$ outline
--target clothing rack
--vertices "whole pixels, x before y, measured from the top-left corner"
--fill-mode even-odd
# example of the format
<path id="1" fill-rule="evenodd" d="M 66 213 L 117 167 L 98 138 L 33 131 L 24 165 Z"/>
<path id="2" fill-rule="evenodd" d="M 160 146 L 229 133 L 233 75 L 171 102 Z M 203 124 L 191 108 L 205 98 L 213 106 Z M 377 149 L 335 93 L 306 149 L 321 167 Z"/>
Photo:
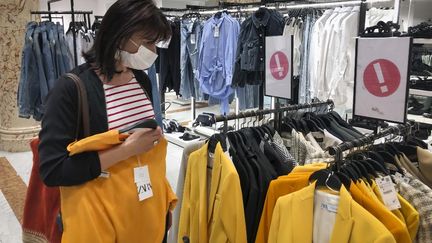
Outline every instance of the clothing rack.
<path id="1" fill-rule="evenodd" d="M 406 135 L 410 132 L 412 124 L 406 123 L 408 124 L 400 124 L 396 126 L 392 126 L 387 128 L 380 132 L 367 135 L 367 136 L 349 142 L 345 142 L 336 146 L 329 147 L 329 154 L 335 156 L 336 164 L 342 160 L 342 154 L 343 152 L 354 148 L 359 147 L 366 145 L 371 144 L 376 140 L 393 134 L 402 135 Z"/>
<path id="2" fill-rule="evenodd" d="M 48 21 L 52 22 L 53 19 L 58 19 L 62 21 L 62 25 L 64 25 L 64 17 L 62 16 L 42 16 L 41 19 L 51 19 Z"/>
<path id="3" fill-rule="evenodd" d="M 256 117 L 265 115 L 270 114 L 274 114 L 276 123 L 275 124 L 275 128 L 277 131 L 279 122 L 283 118 L 279 114 L 283 112 L 295 111 L 304 109 L 329 106 L 332 110 L 334 106 L 334 102 L 332 100 L 328 100 L 323 102 L 316 102 L 304 104 L 292 105 L 277 108 L 273 109 L 262 109 L 254 111 L 241 112 L 237 114 L 229 114 L 225 116 L 223 115 L 215 116 L 214 123 L 220 122 L 224 122 L 224 133 L 228 132 L 228 120 L 234 120 L 241 119 L 251 117 Z"/>
<path id="4" fill-rule="evenodd" d="M 51 14 L 61 14 L 65 15 L 66 14 L 71 15 L 71 22 L 73 25 L 76 21 L 75 20 L 75 15 L 78 14 L 82 14 L 86 16 L 85 21 L 89 23 L 90 25 L 90 15 L 93 14 L 93 11 L 75 11 L 74 8 L 74 0 L 70 0 L 70 11 L 51 11 L 51 5 L 52 3 L 61 1 L 63 0 L 49 0 L 47 4 L 48 4 L 48 11 L 31 11 L 31 14 L 36 15 L 48 14 L 50 22 L 52 20 L 51 16 L 53 15 Z M 78 64 L 77 44 L 76 41 L 77 37 L 75 32 L 73 30 L 72 35 L 73 36 L 74 58 L 75 66 L 79 65 Z"/>
<path id="5" fill-rule="evenodd" d="M 246 12 L 254 12 L 260 8 L 265 7 L 269 9 L 284 10 L 294 9 L 311 8 L 319 9 L 326 8 L 330 8 L 340 6 L 360 6 L 360 22 L 358 32 L 359 34 L 363 32 L 365 27 L 365 23 L 367 7 L 367 3 L 366 0 L 357 0 L 353 1 L 335 1 L 323 3 L 316 3 L 316 2 L 300 4 L 292 3 L 292 1 L 287 1 L 272 3 L 226 3 L 220 2 L 218 6 L 206 6 L 186 5 L 186 9 L 162 8 L 160 9 L 166 13 L 171 12 L 182 13 L 197 12 L 203 15 L 212 15 L 217 13 L 221 11 L 225 11 L 229 13 Z M 260 86 L 259 95 L 260 98 L 258 107 L 261 111 L 264 107 L 264 84 Z M 195 109 L 194 102 L 192 102 L 192 113 L 195 114 Z M 193 119 L 195 119 L 195 115 L 193 114 Z"/>

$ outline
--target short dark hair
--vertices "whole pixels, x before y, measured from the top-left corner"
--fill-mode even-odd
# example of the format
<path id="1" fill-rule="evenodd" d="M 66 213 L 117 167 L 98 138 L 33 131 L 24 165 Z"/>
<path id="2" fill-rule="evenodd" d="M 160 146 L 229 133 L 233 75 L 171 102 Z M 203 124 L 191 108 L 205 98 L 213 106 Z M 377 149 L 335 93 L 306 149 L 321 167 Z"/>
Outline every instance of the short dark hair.
<path id="1" fill-rule="evenodd" d="M 110 7 L 104 16 L 96 36 L 95 43 L 91 49 L 83 55 L 87 62 L 95 65 L 95 68 L 100 70 L 101 74 L 106 75 L 110 81 L 115 73 L 116 53 L 122 43 L 130 38 L 134 34 L 138 32 L 144 32 L 144 38 L 152 42 L 167 41 L 171 35 L 171 28 L 170 24 L 159 8 L 156 6 L 152 0 L 118 0 Z"/>

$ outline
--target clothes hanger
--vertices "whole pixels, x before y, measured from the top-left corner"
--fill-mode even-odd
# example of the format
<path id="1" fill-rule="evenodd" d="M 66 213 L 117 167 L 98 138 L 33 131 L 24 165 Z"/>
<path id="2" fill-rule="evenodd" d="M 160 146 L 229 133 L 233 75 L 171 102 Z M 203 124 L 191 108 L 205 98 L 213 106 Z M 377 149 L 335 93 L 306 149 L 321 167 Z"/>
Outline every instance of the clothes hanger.
<path id="1" fill-rule="evenodd" d="M 363 177 L 370 185 L 371 181 L 371 178 L 368 167 L 367 169 L 367 166 L 369 166 L 369 164 L 363 163 L 359 162 L 361 161 L 354 160 L 353 159 L 352 164 L 356 165 L 360 172 L 361 177 Z M 372 169 L 373 171 L 373 168 Z"/>
<path id="2" fill-rule="evenodd" d="M 215 153 L 215 150 L 218 143 L 220 143 L 224 152 L 228 151 L 227 150 L 226 137 L 226 135 L 221 133 L 219 133 L 212 135 L 208 140 L 208 152 L 211 153 Z"/>
<path id="3" fill-rule="evenodd" d="M 330 190 L 335 191 L 339 191 L 342 185 L 342 183 L 334 172 L 327 168 L 325 169 L 319 170 L 311 174 L 310 178 L 309 176 L 309 181 L 311 182 L 316 181 L 316 188 L 320 187 L 320 186 L 329 188 Z"/>

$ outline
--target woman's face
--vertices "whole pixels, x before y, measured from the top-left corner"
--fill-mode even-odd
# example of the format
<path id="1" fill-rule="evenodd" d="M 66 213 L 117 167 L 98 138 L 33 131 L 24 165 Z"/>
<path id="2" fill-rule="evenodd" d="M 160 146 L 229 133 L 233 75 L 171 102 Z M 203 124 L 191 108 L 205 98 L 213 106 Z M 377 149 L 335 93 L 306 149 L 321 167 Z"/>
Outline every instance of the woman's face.
<path id="1" fill-rule="evenodd" d="M 131 38 L 123 43 L 122 47 L 121 49 L 130 53 L 136 53 L 141 45 L 154 52 L 155 54 L 156 52 L 156 47 L 155 43 L 152 43 L 147 40 L 143 37 L 143 33 L 134 33 Z"/>

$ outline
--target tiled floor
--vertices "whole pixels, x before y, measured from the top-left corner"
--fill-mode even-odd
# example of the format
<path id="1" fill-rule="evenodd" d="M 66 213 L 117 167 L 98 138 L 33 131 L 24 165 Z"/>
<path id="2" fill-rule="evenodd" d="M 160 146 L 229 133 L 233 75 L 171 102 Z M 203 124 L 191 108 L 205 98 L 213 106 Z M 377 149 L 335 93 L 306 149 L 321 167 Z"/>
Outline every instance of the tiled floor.
<path id="1" fill-rule="evenodd" d="M 22 242 L 21 233 L 21 228 L 20 224 L 2 192 L 0 187 L 0 243 L 18 243 Z M 32 152 L 14 153 L 4 152 L 0 151 L 0 157 L 6 157 L 23 181 L 28 185 L 29 178 L 32 164 Z M 176 186 L 182 155 L 183 149 L 176 145 L 169 143 L 167 150 L 167 158 L 166 175 L 171 186 L 174 192 L 176 191 Z M 1 177 L 1 170 L 0 175 Z"/>

